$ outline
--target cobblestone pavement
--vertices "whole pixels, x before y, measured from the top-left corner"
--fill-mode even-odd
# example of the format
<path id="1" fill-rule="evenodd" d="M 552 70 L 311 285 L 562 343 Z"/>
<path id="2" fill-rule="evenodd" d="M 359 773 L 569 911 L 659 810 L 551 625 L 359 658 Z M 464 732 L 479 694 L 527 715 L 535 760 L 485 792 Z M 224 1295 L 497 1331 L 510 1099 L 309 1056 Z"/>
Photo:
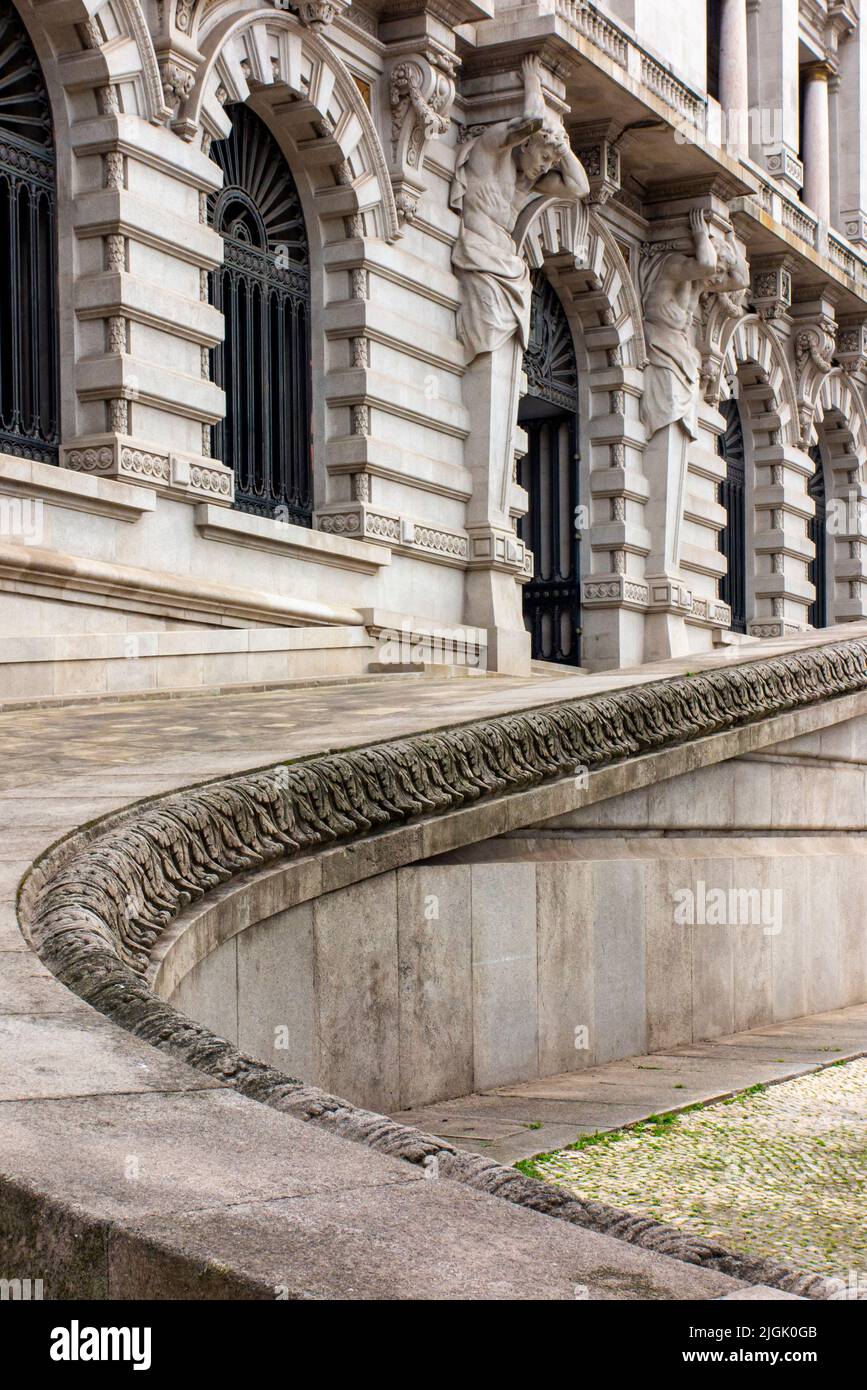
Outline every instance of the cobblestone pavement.
<path id="1" fill-rule="evenodd" d="M 521 1166 L 586 1198 L 596 1198 L 717 1240 L 732 1249 L 755 1255 L 775 1256 L 802 1269 L 849 1279 L 855 1274 L 860 1287 L 867 1284 L 867 1224 L 864 1217 L 867 1192 L 867 1059 L 859 1059 L 717 1104 L 585 1142 L 585 1147 L 551 1154 Z"/>

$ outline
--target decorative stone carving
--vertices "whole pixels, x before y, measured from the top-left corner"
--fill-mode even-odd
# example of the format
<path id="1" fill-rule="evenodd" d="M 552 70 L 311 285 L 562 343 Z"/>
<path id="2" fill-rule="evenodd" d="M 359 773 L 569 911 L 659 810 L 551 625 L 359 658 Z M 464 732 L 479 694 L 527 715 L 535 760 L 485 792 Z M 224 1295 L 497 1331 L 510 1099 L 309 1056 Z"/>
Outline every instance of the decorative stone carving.
<path id="1" fill-rule="evenodd" d="M 846 319 L 839 320 L 836 347 L 836 358 L 843 370 L 852 376 L 867 369 L 867 319 Z"/>
<path id="2" fill-rule="evenodd" d="M 56 975 L 97 1008 L 130 1026 L 129 1010 L 145 1009 L 163 1028 L 153 1037 L 213 1040 L 202 1025 L 193 1025 L 148 992 L 145 978 L 153 946 L 187 904 L 239 874 L 402 825 L 418 817 L 439 815 L 499 796 L 518 793 L 553 780 L 573 777 L 576 765 L 593 769 L 682 745 L 830 698 L 867 689 L 867 641 L 856 639 L 748 663 L 499 716 L 461 726 L 263 769 L 195 787 L 140 805 L 108 827 L 91 826 L 84 837 L 38 867 L 23 890 L 21 910 L 34 945 Z"/>
<path id="3" fill-rule="evenodd" d="M 583 126 L 571 129 L 571 141 L 588 177 L 589 185 L 588 201 L 591 205 L 603 207 L 621 189 L 621 156 L 617 145 L 608 137 L 610 122 L 605 122 L 601 127 Z"/>
<path id="4" fill-rule="evenodd" d="M 174 19 L 177 29 L 185 34 L 190 33 L 192 13 L 194 5 L 194 0 L 177 0 Z"/>
<path id="5" fill-rule="evenodd" d="M 401 54 L 394 58 L 388 77 L 391 111 L 390 170 L 400 222 L 413 222 L 419 198 L 426 187 L 422 176 L 426 150 L 429 143 L 448 132 L 450 122 L 449 116 L 455 93 L 455 74 L 458 62 L 455 55 L 429 39 L 419 51 Z"/>
<path id="6" fill-rule="evenodd" d="M 113 233 L 105 237 L 106 257 L 106 270 L 121 270 L 125 269 L 126 249 L 126 241 L 124 235 Z"/>
<path id="7" fill-rule="evenodd" d="M 107 343 L 108 351 L 117 354 L 124 354 L 127 350 L 127 320 L 121 316 L 113 316 L 107 320 Z"/>
<path id="8" fill-rule="evenodd" d="M 160 71 L 164 96 L 167 106 L 174 112 L 189 96 L 195 83 L 195 70 L 182 64 L 173 58 L 168 58 L 160 66 Z"/>
<path id="9" fill-rule="evenodd" d="M 750 298 L 752 304 L 759 317 L 766 321 L 784 319 L 792 304 L 792 279 L 791 272 L 785 264 L 779 262 L 775 264 L 766 264 L 754 267 Z"/>
<path id="10" fill-rule="evenodd" d="M 349 7 L 350 0 L 293 0 L 292 7 L 298 15 L 302 23 L 315 30 L 322 30 L 328 26 Z"/>
<path id="11" fill-rule="evenodd" d="M 352 406 L 350 412 L 351 417 L 350 421 L 351 429 L 351 434 L 359 436 L 368 436 L 370 428 L 369 409 L 367 405 L 363 403 L 359 403 Z"/>
<path id="12" fill-rule="evenodd" d="M 641 414 L 650 436 L 666 426 L 680 421 L 691 438 L 697 438 L 697 410 L 703 361 L 696 333 L 696 321 L 702 295 L 734 295 L 749 286 L 749 269 L 730 230 L 724 239 L 710 235 L 704 211 L 694 210 L 689 217 L 694 249 L 691 255 L 680 248 L 678 243 L 643 247 L 639 274 L 644 310 L 648 359 L 645 375 Z M 726 309 L 740 313 L 740 303 L 730 298 Z"/>
<path id="13" fill-rule="evenodd" d="M 120 189 L 124 188 L 124 156 L 118 151 L 110 151 L 104 157 L 104 184 L 105 188 Z"/>
<path id="14" fill-rule="evenodd" d="M 799 448 L 809 449 L 815 440 L 814 418 L 817 399 L 823 380 L 834 367 L 833 359 L 836 341 L 836 323 L 833 317 L 820 306 L 812 316 L 800 315 L 795 321 L 793 348 L 796 368 L 799 433 Z"/>
<path id="15" fill-rule="evenodd" d="M 461 216 L 461 228 L 453 253 L 453 265 L 461 283 L 463 299 L 458 317 L 458 333 L 471 359 L 502 346 L 518 335 L 522 349 L 527 345 L 530 321 L 531 286 L 528 266 L 517 253 L 513 233 L 522 210 L 536 198 L 546 196 L 573 203 L 585 198 L 590 188 L 585 171 L 571 149 L 562 121 L 546 113 L 539 59 L 531 56 L 523 61 L 524 111 L 519 117 L 472 130 L 459 149 L 450 203 Z"/>
<path id="16" fill-rule="evenodd" d="M 119 397 L 107 401 L 108 426 L 109 430 L 118 433 L 125 433 L 129 427 L 129 417 L 128 402 L 125 398 Z"/>
<path id="17" fill-rule="evenodd" d="M 723 360 L 729 336 L 729 326 L 732 320 L 740 318 L 745 312 L 746 289 L 731 291 L 706 291 L 700 296 L 699 333 L 699 348 L 702 358 L 700 377 L 701 386 L 709 402 L 718 406 L 721 393 Z"/>

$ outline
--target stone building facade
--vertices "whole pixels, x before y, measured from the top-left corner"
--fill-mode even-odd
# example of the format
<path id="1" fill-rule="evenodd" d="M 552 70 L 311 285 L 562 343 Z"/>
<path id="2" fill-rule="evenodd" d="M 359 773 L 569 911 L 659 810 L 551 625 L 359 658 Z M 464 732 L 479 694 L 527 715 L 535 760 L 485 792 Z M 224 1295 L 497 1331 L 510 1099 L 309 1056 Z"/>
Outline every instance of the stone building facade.
<path id="1" fill-rule="evenodd" d="M 534 658 L 602 670 L 867 616 L 867 35 L 854 0 L 448 0 L 297 0 L 0 0 L 1 67 L 11 99 L 0 105 L 0 237 L 4 241 L 0 443 L 0 677 L 8 697 L 362 672 L 381 659 L 384 635 L 447 641 L 450 660 L 520 675 Z"/>

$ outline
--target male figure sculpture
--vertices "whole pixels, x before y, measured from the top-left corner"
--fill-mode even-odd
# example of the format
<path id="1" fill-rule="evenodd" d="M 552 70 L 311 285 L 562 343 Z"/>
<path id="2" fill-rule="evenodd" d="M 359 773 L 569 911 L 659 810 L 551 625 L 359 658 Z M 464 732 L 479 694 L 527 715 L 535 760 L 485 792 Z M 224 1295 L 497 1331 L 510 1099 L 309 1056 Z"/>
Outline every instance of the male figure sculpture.
<path id="1" fill-rule="evenodd" d="M 746 289 L 750 282 L 749 269 L 738 249 L 731 229 L 724 240 L 711 238 L 703 210 L 694 210 L 689 217 L 694 243 L 694 256 L 663 248 L 643 259 L 640 270 L 648 359 L 645 371 L 641 415 L 650 436 L 665 426 L 681 420 L 690 438 L 696 439 L 701 356 L 696 345 L 695 319 L 701 295 L 706 292 L 728 292 Z"/>
<path id="2" fill-rule="evenodd" d="M 524 113 L 513 120 L 491 124 L 460 147 L 451 195 L 451 206 L 462 214 L 462 227 L 451 258 L 464 292 L 458 318 L 458 336 L 467 348 L 471 360 L 479 354 L 496 350 L 517 333 L 523 349 L 527 344 L 530 324 L 531 288 L 528 266 L 518 254 L 512 234 L 521 211 L 538 194 L 576 202 L 586 196 L 590 188 L 584 168 L 571 150 L 563 123 L 546 112 L 541 82 L 541 63 L 532 55 L 523 61 Z"/>

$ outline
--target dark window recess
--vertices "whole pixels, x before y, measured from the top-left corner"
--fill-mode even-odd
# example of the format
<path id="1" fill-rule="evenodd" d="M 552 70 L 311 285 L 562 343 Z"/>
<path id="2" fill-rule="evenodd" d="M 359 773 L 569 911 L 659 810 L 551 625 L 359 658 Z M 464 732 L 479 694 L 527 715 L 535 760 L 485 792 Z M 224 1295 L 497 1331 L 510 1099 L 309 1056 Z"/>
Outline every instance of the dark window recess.
<path id="1" fill-rule="evenodd" d="M 719 101 L 720 89 L 720 56 L 722 0 L 707 0 L 707 91 L 709 96 Z"/>
<path id="2" fill-rule="evenodd" d="M 0 304 L 0 452 L 56 464 L 58 453 L 58 428 L 57 270 L 55 232 L 56 194 L 55 157 L 50 108 L 42 73 L 27 32 L 9 1 L 0 0 L 0 258 L 4 288 Z"/>
<path id="3" fill-rule="evenodd" d="M 815 514 L 808 522 L 808 536 L 815 546 L 815 557 L 808 565 L 808 579 L 815 589 L 815 598 L 809 609 L 808 621 L 813 628 L 827 627 L 829 621 L 828 566 L 828 544 L 825 475 L 820 449 L 814 445 L 809 451 L 816 468 L 808 483 L 808 492 L 815 504 Z"/>
<path id="4" fill-rule="evenodd" d="M 230 135 L 212 145 L 212 157 L 224 173 L 224 188 L 209 200 L 210 222 L 224 239 L 225 264 L 210 277 L 212 302 L 225 316 L 225 341 L 212 352 L 213 380 L 226 391 L 226 418 L 213 429 L 212 452 L 235 473 L 235 505 L 242 510 L 307 526 L 312 525 L 310 270 L 308 240 L 300 199 L 288 165 L 270 131 L 248 106 L 236 103 L 225 108 L 233 123 Z"/>
<path id="5" fill-rule="evenodd" d="M 727 463 L 727 477 L 719 484 L 719 500 L 727 515 L 726 525 L 720 535 L 719 548 L 728 561 L 727 574 L 720 580 L 720 598 L 731 607 L 732 618 L 731 627 L 736 632 L 746 633 L 746 507 L 744 438 L 740 412 L 736 399 L 730 398 L 720 404 L 720 410 L 726 420 L 726 430 L 717 440 L 718 451 Z"/>
<path id="6" fill-rule="evenodd" d="M 529 494 L 529 510 L 520 523 L 520 537 L 535 555 L 535 577 L 524 587 L 523 602 L 526 625 L 531 634 L 533 659 L 580 665 L 580 588 L 579 533 L 577 526 L 579 447 L 578 372 L 571 331 L 562 304 L 547 280 L 538 272 L 534 277 L 530 339 L 523 359 L 530 390 L 521 402 L 518 419 L 529 438 L 529 451 L 519 464 L 519 481 Z"/>

